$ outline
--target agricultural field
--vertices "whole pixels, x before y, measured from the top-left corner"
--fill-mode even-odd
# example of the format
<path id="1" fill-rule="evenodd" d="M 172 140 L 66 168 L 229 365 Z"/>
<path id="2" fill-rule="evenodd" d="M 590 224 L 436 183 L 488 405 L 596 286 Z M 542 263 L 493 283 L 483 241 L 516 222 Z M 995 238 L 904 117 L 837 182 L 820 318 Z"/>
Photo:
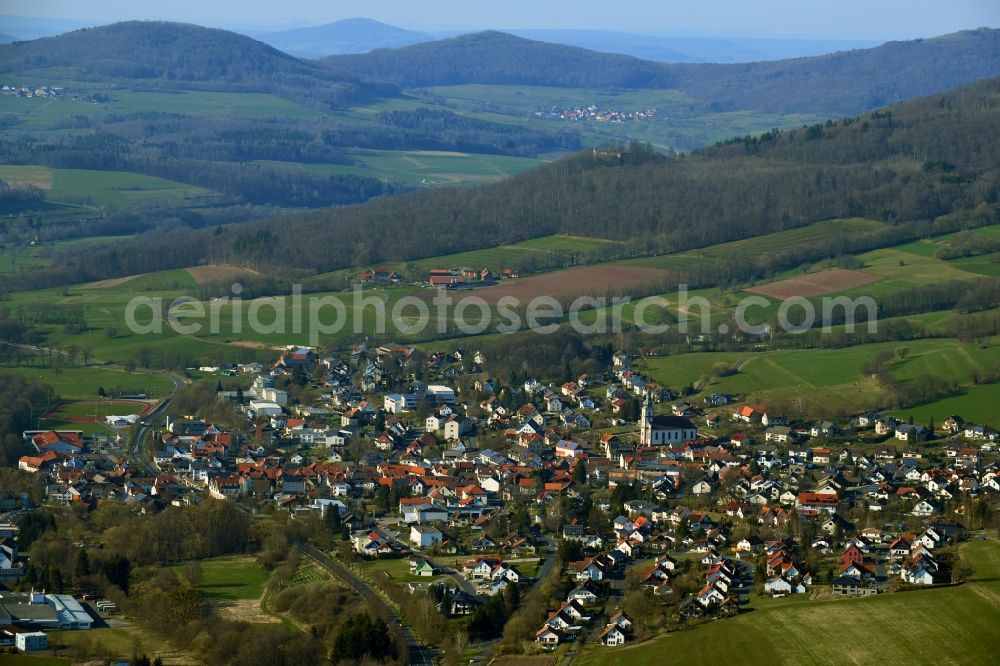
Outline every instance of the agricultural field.
<path id="1" fill-rule="evenodd" d="M 1000 607 L 996 577 L 1000 544 L 996 540 L 963 545 L 963 555 L 986 574 L 983 579 L 956 587 L 880 595 L 863 599 L 798 602 L 783 599 L 732 618 L 681 631 L 639 645 L 614 648 L 590 646 L 576 662 L 585 666 L 601 664 L 637 666 L 663 664 L 665 658 L 672 662 L 699 664 L 737 663 L 748 664 L 809 664 L 880 663 L 905 655 L 909 664 L 995 664 L 995 647 L 986 637 L 994 635 Z"/>
<path id="2" fill-rule="evenodd" d="M 43 267 L 52 265 L 52 254 L 56 250 L 72 246 L 77 246 L 110 242 L 130 238 L 129 236 L 97 236 L 85 238 L 69 239 L 31 245 L 0 247 L 0 274 L 14 272 L 24 269 L 30 269 L 36 267 Z"/>
<path id="3" fill-rule="evenodd" d="M 896 418 L 907 419 L 912 417 L 916 423 L 927 424 L 932 419 L 938 424 L 942 423 L 948 416 L 956 414 L 961 416 L 967 421 L 995 426 L 1000 423 L 1000 384 L 987 384 L 963 389 L 955 394 L 930 403 L 894 411 Z"/>
<path id="4" fill-rule="evenodd" d="M 542 164 L 543 160 L 532 158 L 472 153 L 436 151 L 404 151 L 355 149 L 347 152 L 347 156 L 358 164 L 306 164 L 271 162 L 263 163 L 303 169 L 310 172 L 328 175 L 351 174 L 374 177 L 424 187 L 486 184 L 502 180 Z"/>
<path id="5" fill-rule="evenodd" d="M 160 91 L 154 92 L 115 90 L 91 83 L 56 82 L 76 90 L 83 89 L 89 94 L 101 93 L 109 96 L 108 101 L 100 104 L 63 97 L 40 99 L 26 99 L 8 96 L 0 96 L 0 117 L 12 116 L 18 119 L 17 129 L 26 131 L 63 130 L 74 115 L 100 119 L 109 113 L 158 112 L 202 116 L 275 117 L 298 119 L 313 119 L 321 117 L 322 113 L 275 95 L 265 93 L 200 91 Z"/>
<path id="6" fill-rule="evenodd" d="M 848 271 L 836 268 L 829 261 L 782 272 L 771 281 L 754 285 L 735 292 L 724 292 L 716 289 L 702 290 L 698 293 L 709 301 L 713 324 L 727 321 L 740 298 L 750 294 L 767 296 L 771 303 L 766 306 L 751 306 L 745 314 L 751 324 L 761 323 L 777 313 L 780 299 L 794 296 L 845 295 L 851 297 L 879 295 L 894 290 L 919 287 L 945 280 L 974 280 L 990 273 L 998 264 L 990 263 L 990 255 L 946 261 L 934 257 L 939 241 L 956 236 L 951 234 L 931 240 L 924 240 L 856 255 L 860 268 Z M 848 233 L 878 229 L 883 223 L 859 218 L 824 221 L 801 228 L 681 253 L 626 260 L 615 264 L 649 267 L 681 271 L 699 265 L 707 259 L 718 259 L 737 255 L 753 259 L 786 246 L 836 237 Z M 967 232 L 992 238 L 1000 227 L 986 227 Z M 950 313 L 940 313 L 934 316 L 947 317 Z M 677 294 L 665 294 L 673 300 Z M 687 317 L 673 309 L 682 319 Z"/>
<path id="7" fill-rule="evenodd" d="M 825 411 L 828 416 L 838 411 L 851 413 L 865 409 L 883 395 L 882 390 L 872 379 L 861 374 L 861 366 L 879 352 L 906 349 L 906 357 L 895 361 L 890 369 L 897 380 L 910 380 L 925 374 L 956 382 L 969 383 L 973 370 L 1000 365 L 1000 345 L 995 341 L 985 348 L 948 339 L 931 339 L 894 343 L 876 343 L 840 349 L 783 350 L 763 352 L 696 353 L 648 359 L 644 363 L 649 376 L 657 382 L 676 388 L 695 383 L 703 393 L 719 392 L 744 395 L 748 402 L 773 403 Z M 738 366 L 738 372 L 728 376 L 713 376 L 713 365 Z"/>
<path id="8" fill-rule="evenodd" d="M 83 285 L 83 288 L 100 289 L 106 289 L 125 286 L 124 292 L 130 294 L 141 291 L 174 291 L 184 288 L 193 288 L 200 284 L 198 276 L 203 277 L 209 275 L 212 271 L 202 270 L 210 267 L 194 267 L 185 269 L 176 269 L 99 281 Z"/>
<path id="9" fill-rule="evenodd" d="M 953 266 L 964 271 L 990 277 L 996 277 L 1000 276 L 1000 253 L 990 253 L 990 254 L 953 260 L 948 263 Z"/>
<path id="10" fill-rule="evenodd" d="M 119 391 L 128 392 L 146 392 L 149 398 L 162 397 L 171 391 L 173 384 L 158 374 L 139 372 L 128 373 L 123 370 L 102 366 L 74 367 L 66 367 L 57 372 L 49 368 L 23 367 L 3 367 L 0 372 L 19 375 L 28 379 L 35 378 L 40 379 L 51 387 L 53 392 L 53 399 L 74 400 L 99 400 L 98 390 L 103 387 L 107 393 Z"/>
<path id="11" fill-rule="evenodd" d="M 665 280 L 669 274 L 658 269 L 610 264 L 596 264 L 587 266 L 527 277 L 507 281 L 499 285 L 476 290 L 475 294 L 483 299 L 488 303 L 495 304 L 502 298 L 511 297 L 516 298 L 522 304 L 526 304 L 533 298 L 541 296 L 560 296 L 574 294 L 599 296 L 613 290 L 650 285 Z"/>
<path id="12" fill-rule="evenodd" d="M 758 286 L 748 288 L 744 291 L 780 300 L 795 297 L 810 297 L 833 293 L 870 284 L 879 280 L 878 277 L 858 271 L 834 269 L 807 274 L 800 277 L 784 279 Z"/>
<path id="13" fill-rule="evenodd" d="M 849 295 L 862 294 L 875 295 L 896 289 L 918 287 L 950 280 L 971 280 L 981 276 L 964 271 L 949 262 L 937 259 L 932 256 L 917 255 L 898 248 L 885 248 L 859 255 L 858 258 L 862 263 L 861 271 L 879 277 L 879 281 L 858 289 L 849 289 L 842 292 Z"/>
<path id="14" fill-rule="evenodd" d="M 409 281 L 425 280 L 430 270 L 437 268 L 481 268 L 488 267 L 495 272 L 505 267 L 515 266 L 521 261 L 534 257 L 544 259 L 554 254 L 568 257 L 618 245 L 617 241 L 609 241 L 604 239 L 559 235 L 548 235 L 506 245 L 420 259 L 407 262 L 385 262 L 379 265 L 400 273 Z M 336 277 L 355 278 L 359 269 L 370 268 L 365 266 L 322 274 L 306 279 L 305 283 Z"/>
<path id="15" fill-rule="evenodd" d="M 621 263 L 628 265 L 670 269 L 683 268 L 704 259 L 729 256 L 737 254 L 750 258 L 755 258 L 804 242 L 813 243 L 836 238 L 845 234 L 876 230 L 884 226 L 881 222 L 859 218 L 828 220 L 797 228 L 773 233 L 749 239 L 723 243 L 706 248 L 675 254 L 661 255 L 627 260 Z"/>
<path id="16" fill-rule="evenodd" d="M 990 587 L 995 589 L 1000 586 L 1000 548 L 995 540 L 971 540 L 960 545 L 960 555 L 973 569 L 971 580 L 980 584 L 986 584 Z"/>
<path id="17" fill-rule="evenodd" d="M 0 165 L 0 179 L 15 184 L 33 185 L 44 191 L 47 201 L 67 204 L 113 208 L 121 208 L 142 203 L 197 205 L 207 204 L 222 197 L 217 192 L 156 177 L 118 171 L 105 171 L 74 169 L 51 169 L 46 167 Z"/>
<path id="18" fill-rule="evenodd" d="M 932 256 L 940 249 L 950 246 L 956 241 L 966 237 L 979 238 L 985 240 L 1000 240 L 1000 225 L 990 225 L 992 226 L 980 227 L 965 231 L 955 232 L 928 239 L 923 239 L 899 246 L 898 249 L 922 256 Z"/>
<path id="19" fill-rule="evenodd" d="M 245 278 L 249 276 L 259 276 L 257 272 L 252 270 L 233 266 L 217 265 L 206 265 L 202 266 L 191 267 L 186 270 L 197 285 L 201 285 L 227 281 L 237 281 Z"/>
<path id="20" fill-rule="evenodd" d="M 114 91 L 107 106 L 109 110 L 126 110 L 132 112 L 154 112 L 204 116 L 230 116 L 251 118 L 264 117 L 274 117 L 294 119 L 315 119 L 323 116 L 321 112 L 275 95 L 266 93 L 185 90 L 148 92 L 140 91 Z"/>

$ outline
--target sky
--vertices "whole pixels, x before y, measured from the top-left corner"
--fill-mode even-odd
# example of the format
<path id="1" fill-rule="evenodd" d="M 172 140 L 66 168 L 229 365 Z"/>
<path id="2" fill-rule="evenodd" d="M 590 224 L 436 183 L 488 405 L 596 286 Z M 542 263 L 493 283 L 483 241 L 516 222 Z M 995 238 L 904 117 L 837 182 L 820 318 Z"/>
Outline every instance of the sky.
<path id="1" fill-rule="evenodd" d="M 815 0 L 633 0 L 618 2 L 595 0 L 365 0 L 163 0 L 0 0 L 0 14 L 81 20 L 95 25 L 128 19 L 164 19 L 235 28 L 281 29 L 300 24 L 320 24 L 361 15 L 401 27 L 421 30 L 562 28 L 614 30 L 652 34 L 707 36 L 756 36 L 855 39 L 905 39 L 927 37 L 979 26 L 1000 27 L 1000 2 L 996 0 L 841 0 L 830 2 Z"/>

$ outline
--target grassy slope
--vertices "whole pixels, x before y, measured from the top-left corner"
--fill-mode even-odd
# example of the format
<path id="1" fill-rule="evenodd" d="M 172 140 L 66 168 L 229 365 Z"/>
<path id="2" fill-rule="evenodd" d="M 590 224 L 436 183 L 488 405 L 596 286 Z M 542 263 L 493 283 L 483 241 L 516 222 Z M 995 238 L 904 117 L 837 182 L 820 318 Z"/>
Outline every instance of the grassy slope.
<path id="1" fill-rule="evenodd" d="M 628 260 L 622 263 L 629 265 L 668 269 L 685 267 L 708 258 L 716 258 L 734 254 L 739 254 L 749 258 L 755 258 L 803 242 L 815 243 L 845 234 L 875 230 L 883 226 L 881 222 L 860 218 L 848 218 L 823 221 L 807 226 L 774 233 L 750 239 L 724 243 L 706 248 L 675 254 Z"/>
<path id="2" fill-rule="evenodd" d="M 897 417 L 907 419 L 912 416 L 916 423 L 927 424 L 933 418 L 938 425 L 950 415 L 956 414 L 971 422 L 993 425 L 1000 423 L 1000 411 L 997 406 L 1000 405 L 1000 383 L 976 386 L 962 390 L 955 394 L 933 402 L 909 408 L 897 410 L 894 413 Z"/>
<path id="3" fill-rule="evenodd" d="M 638 646 L 613 649 L 592 646 L 576 663 L 586 666 L 601 664 L 639 666 L 675 662 L 689 664 L 868 664 L 894 662 L 904 656 L 908 664 L 995 664 L 995 633 L 1000 614 L 1000 542 L 990 541 L 964 545 L 962 554 L 970 560 L 980 581 L 959 587 L 882 595 L 865 599 L 777 604 L 730 619 L 695 627 Z"/>
<path id="4" fill-rule="evenodd" d="M 45 190 L 47 200 L 56 202 L 102 206 L 115 208 L 128 206 L 144 202 L 157 203 L 189 204 L 196 201 L 208 200 L 219 195 L 209 190 L 161 178 L 118 171 L 105 171 L 74 169 L 52 169 L 38 166 L 0 165 L 0 179 L 17 184 L 30 184 Z"/>
<path id="5" fill-rule="evenodd" d="M 359 165 L 275 163 L 322 174 L 352 174 L 393 180 L 426 187 L 449 185 L 475 185 L 496 182 L 540 165 L 542 160 L 501 155 L 428 151 L 401 151 L 356 149 L 347 151 L 348 156 L 356 161 Z"/>
<path id="6" fill-rule="evenodd" d="M 655 380 L 670 386 L 681 387 L 711 375 L 712 366 L 719 362 L 730 364 L 744 361 L 738 373 L 727 377 L 711 377 L 703 391 L 747 394 L 751 401 L 766 402 L 770 400 L 789 402 L 800 398 L 819 408 L 825 406 L 830 410 L 842 408 L 852 412 L 860 408 L 859 401 L 879 396 L 882 390 L 869 378 L 861 376 L 861 365 L 882 350 L 894 351 L 903 347 L 908 349 L 907 358 L 894 364 L 891 371 L 900 380 L 914 379 L 924 373 L 960 382 L 969 382 L 973 369 L 1000 364 L 1000 344 L 984 348 L 947 339 L 930 339 L 901 342 L 872 344 L 833 350 L 783 350 L 759 353 L 694 353 L 646 360 L 648 375 Z M 974 405 L 965 410 L 972 414 Z"/>
<path id="7" fill-rule="evenodd" d="M 513 244 L 421 259 L 410 262 L 390 262 L 383 265 L 402 274 L 409 280 L 424 280 L 431 269 L 438 268 L 476 268 L 489 267 L 493 272 L 512 265 L 519 259 L 533 255 L 543 258 L 549 253 L 567 253 L 580 252 L 615 243 L 604 239 L 551 235 L 536 238 Z M 317 280 L 334 276 L 355 276 L 358 270 L 352 268 L 319 275 Z"/>
<path id="8" fill-rule="evenodd" d="M 36 267 L 52 266 L 51 257 L 53 250 L 71 245 L 84 245 L 100 243 L 129 238 L 129 236 L 98 236 L 78 239 L 68 239 L 31 246 L 23 247 L 6 246 L 0 249 L 0 274 Z"/>
<path id="9" fill-rule="evenodd" d="M 56 397 L 67 400 L 99 400 L 98 388 L 103 386 L 108 392 L 118 388 L 128 391 L 145 391 L 152 397 L 161 396 L 169 392 L 172 385 L 169 381 L 158 375 L 139 372 L 129 373 L 116 369 L 98 366 L 64 368 L 58 373 L 47 368 L 25 367 L 3 367 L 2 372 L 6 374 L 15 374 L 28 378 L 41 376 L 46 383 L 51 386 Z"/>

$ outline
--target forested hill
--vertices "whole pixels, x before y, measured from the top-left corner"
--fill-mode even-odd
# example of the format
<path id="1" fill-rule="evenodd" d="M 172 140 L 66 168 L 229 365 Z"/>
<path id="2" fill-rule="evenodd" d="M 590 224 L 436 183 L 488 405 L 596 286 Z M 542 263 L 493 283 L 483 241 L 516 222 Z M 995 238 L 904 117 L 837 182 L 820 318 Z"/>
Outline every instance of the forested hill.
<path id="1" fill-rule="evenodd" d="M 627 255 L 683 250 L 755 236 L 835 218 L 859 216 L 887 221 L 886 245 L 920 228 L 925 234 L 934 219 L 942 230 L 962 223 L 1000 223 L 1000 77 L 842 121 L 733 141 L 685 156 L 663 157 L 640 145 L 625 151 L 588 151 L 496 184 L 477 188 L 423 191 L 382 198 L 362 205 L 299 214 L 216 229 L 147 233 L 116 251 L 89 246 L 85 253 L 66 252 L 54 260 L 55 267 L 23 276 L 38 284 L 88 280 L 209 262 L 245 264 L 268 272 L 323 271 L 390 260 L 407 260 L 490 246 L 556 233 L 621 240 L 615 251 Z"/>
<path id="2" fill-rule="evenodd" d="M 293 55 L 304 57 L 320 57 L 331 54 L 364 53 L 377 48 L 394 48 L 432 40 L 430 36 L 419 32 L 409 31 L 366 18 L 351 18 L 323 25 L 300 28 L 264 34 L 259 36 L 260 40 Z"/>
<path id="3" fill-rule="evenodd" d="M 271 92 L 298 101 L 329 107 L 345 106 L 399 93 L 394 85 L 369 81 L 361 76 L 292 57 L 256 40 L 227 31 L 180 23 L 133 21 L 74 31 L 53 37 L 0 45 L 0 74 L 45 76 L 50 75 L 63 79 L 93 81 L 127 81 L 135 87 L 144 85 L 153 88 L 209 88 L 218 90 Z"/>
<path id="4" fill-rule="evenodd" d="M 324 64 L 410 87 L 450 85 L 471 83 L 594 88 L 675 88 L 675 79 L 667 66 L 623 55 L 603 53 L 575 47 L 531 40 L 496 31 L 486 31 L 393 49 L 379 49 L 365 54 L 335 55 L 322 59 Z"/>
<path id="5" fill-rule="evenodd" d="M 707 108 L 716 111 L 741 110 L 841 114 L 858 113 L 889 104 L 939 92 L 986 77 L 1000 75 L 1000 30 L 978 29 L 929 39 L 886 43 L 878 47 L 782 61 L 733 64 L 666 64 L 567 46 L 534 41 L 499 32 L 483 32 L 395 49 L 377 50 L 367 54 L 331 56 L 322 61 L 328 65 L 410 87 L 440 86 L 471 83 L 598 88 L 649 88 L 682 90 Z"/>

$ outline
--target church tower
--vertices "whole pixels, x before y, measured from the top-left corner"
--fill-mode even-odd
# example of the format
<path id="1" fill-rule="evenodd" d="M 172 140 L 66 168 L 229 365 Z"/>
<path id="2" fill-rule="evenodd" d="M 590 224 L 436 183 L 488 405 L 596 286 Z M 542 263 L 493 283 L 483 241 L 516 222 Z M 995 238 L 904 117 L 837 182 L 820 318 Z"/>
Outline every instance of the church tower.
<path id="1" fill-rule="evenodd" d="M 651 396 L 647 395 L 642 405 L 640 423 L 640 446 L 652 446 L 653 405 Z"/>

